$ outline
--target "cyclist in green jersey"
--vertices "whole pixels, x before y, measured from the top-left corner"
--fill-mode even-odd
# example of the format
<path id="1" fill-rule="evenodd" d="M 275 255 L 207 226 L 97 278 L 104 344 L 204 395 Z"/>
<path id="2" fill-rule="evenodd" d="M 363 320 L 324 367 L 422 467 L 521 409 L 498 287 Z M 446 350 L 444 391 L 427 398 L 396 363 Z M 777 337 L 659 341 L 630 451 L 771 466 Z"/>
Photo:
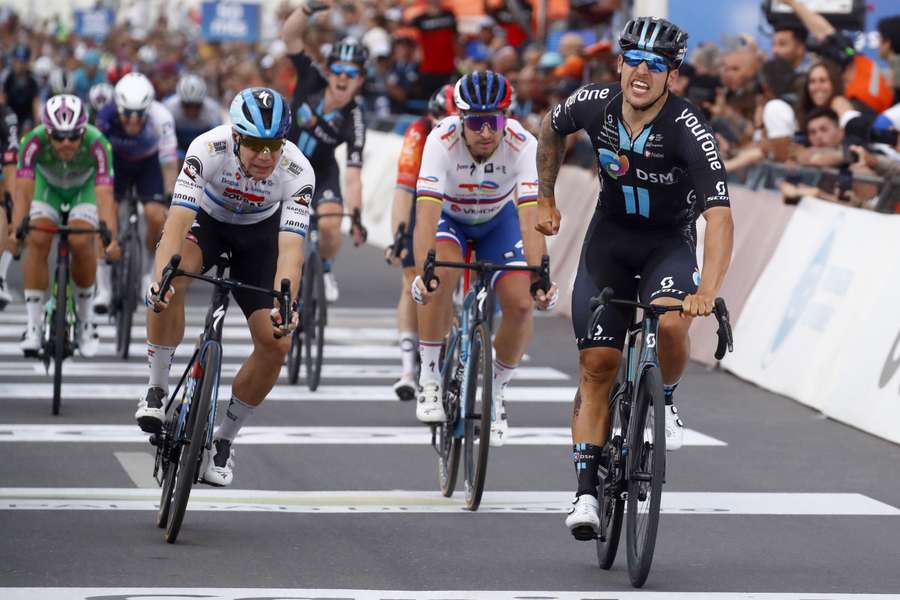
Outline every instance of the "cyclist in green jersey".
<path id="1" fill-rule="evenodd" d="M 101 132 L 87 122 L 87 111 L 80 99 L 73 95 L 59 95 L 48 99 L 42 113 L 42 123 L 22 138 L 18 162 L 16 191 L 13 214 L 14 232 L 27 214 L 34 225 L 48 227 L 61 224 L 62 213 L 68 211 L 68 225 L 79 228 L 98 227 L 98 210 L 110 229 L 112 240 L 105 252 L 112 261 L 120 256 L 116 237 L 116 219 L 112 191 L 113 176 L 111 146 Z M 26 353 L 39 351 L 41 344 L 42 311 L 49 282 L 48 258 L 53 236 L 46 231 L 32 231 L 27 238 L 24 266 L 25 299 L 28 322 L 20 347 Z M 80 354 L 86 357 L 95 355 L 99 346 L 99 339 L 90 309 L 96 273 L 96 254 L 93 236 L 80 233 L 69 238 L 71 252 L 78 333 L 77 341 Z M 14 233 L 11 241 L 15 248 L 19 241 Z"/>

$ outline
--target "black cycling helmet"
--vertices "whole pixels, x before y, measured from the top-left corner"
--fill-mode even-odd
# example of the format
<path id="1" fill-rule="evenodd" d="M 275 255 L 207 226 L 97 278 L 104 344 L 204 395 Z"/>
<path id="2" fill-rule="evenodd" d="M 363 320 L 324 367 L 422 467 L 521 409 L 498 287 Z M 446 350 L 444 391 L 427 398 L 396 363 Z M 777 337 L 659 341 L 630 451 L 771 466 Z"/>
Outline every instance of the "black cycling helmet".
<path id="1" fill-rule="evenodd" d="M 432 116 L 439 119 L 458 113 L 454 101 L 454 84 L 446 84 L 434 92 L 429 101 L 428 106 L 428 113 Z"/>
<path id="2" fill-rule="evenodd" d="M 665 19 L 654 17 L 638 17 L 629 21 L 625 26 L 619 38 L 619 46 L 623 52 L 634 49 L 645 50 L 666 57 L 673 68 L 677 68 L 681 63 L 686 52 L 686 42 L 688 38 L 688 34 L 676 25 Z"/>
<path id="3" fill-rule="evenodd" d="M 336 62 L 345 62 L 354 63 L 362 67 L 366 62 L 368 58 L 368 52 L 365 46 L 353 37 L 347 37 L 333 45 L 327 59 L 329 65 Z"/>

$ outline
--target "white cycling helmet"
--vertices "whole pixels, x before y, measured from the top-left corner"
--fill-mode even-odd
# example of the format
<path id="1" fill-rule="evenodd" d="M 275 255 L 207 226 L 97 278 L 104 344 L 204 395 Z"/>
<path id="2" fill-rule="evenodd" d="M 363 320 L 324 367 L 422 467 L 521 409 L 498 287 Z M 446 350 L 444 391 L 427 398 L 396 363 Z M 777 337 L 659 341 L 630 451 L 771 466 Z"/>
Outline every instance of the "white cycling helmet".
<path id="1" fill-rule="evenodd" d="M 54 67 L 54 62 L 49 56 L 39 56 L 34 62 L 32 68 L 33 73 L 38 79 L 46 80 L 53 71 Z"/>
<path id="2" fill-rule="evenodd" d="M 90 89 L 88 94 L 90 104 L 94 111 L 98 111 L 112 101 L 114 94 L 114 89 L 111 84 L 104 82 L 93 85 Z"/>
<path id="3" fill-rule="evenodd" d="M 119 111 L 145 111 L 152 103 L 155 97 L 155 92 L 152 84 L 146 76 L 140 73 L 128 73 L 121 78 L 114 87 L 114 97 L 116 105 Z"/>
<path id="4" fill-rule="evenodd" d="M 187 104 L 201 104 L 207 96 L 207 87 L 203 78 L 195 74 L 187 73 L 181 77 L 177 84 L 176 92 L 180 102 Z"/>
<path id="5" fill-rule="evenodd" d="M 66 94 L 72 94 L 75 90 L 75 82 L 72 74 L 61 68 L 58 68 L 51 72 L 48 81 L 50 90 L 53 95 Z"/>
<path id="6" fill-rule="evenodd" d="M 87 111 L 82 102 L 76 95 L 63 94 L 54 96 L 48 99 L 44 106 L 41 120 L 48 132 L 55 133 L 82 132 L 87 124 L 88 118 Z"/>
<path id="7" fill-rule="evenodd" d="M 138 60 L 146 64 L 150 64 L 156 62 L 158 54 L 155 47 L 148 44 L 140 47 L 137 53 Z"/>

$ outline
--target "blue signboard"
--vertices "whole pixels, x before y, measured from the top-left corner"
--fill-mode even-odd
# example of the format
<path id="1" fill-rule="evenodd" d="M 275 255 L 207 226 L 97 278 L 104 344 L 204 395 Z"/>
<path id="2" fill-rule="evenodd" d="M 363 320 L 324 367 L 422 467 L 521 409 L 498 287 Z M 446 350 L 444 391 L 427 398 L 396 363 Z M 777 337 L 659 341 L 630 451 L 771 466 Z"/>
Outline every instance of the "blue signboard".
<path id="1" fill-rule="evenodd" d="M 205 1 L 202 6 L 201 34 L 204 39 L 210 41 L 230 41 L 255 42 L 259 39 L 260 17 L 260 5 L 255 3 L 245 3 L 233 1 L 217 2 Z"/>
<path id="2" fill-rule="evenodd" d="M 115 14 L 112 9 L 88 9 L 86 10 L 74 10 L 74 20 L 75 24 L 74 31 L 76 35 L 100 40 L 105 39 L 114 24 Z"/>

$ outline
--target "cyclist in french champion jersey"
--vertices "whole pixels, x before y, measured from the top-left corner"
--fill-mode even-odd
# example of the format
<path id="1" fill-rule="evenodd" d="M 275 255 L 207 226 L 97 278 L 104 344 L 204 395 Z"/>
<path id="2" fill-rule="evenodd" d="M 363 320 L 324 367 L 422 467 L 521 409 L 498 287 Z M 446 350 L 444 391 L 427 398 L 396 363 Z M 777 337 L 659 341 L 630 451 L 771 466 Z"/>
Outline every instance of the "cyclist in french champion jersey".
<path id="1" fill-rule="evenodd" d="M 117 82 L 114 89 L 114 102 L 104 107 L 97 116 L 96 125 L 107 137 L 112 145 L 114 165 L 116 174 L 114 190 L 117 201 L 121 201 L 134 186 L 137 196 L 143 206 L 143 213 L 146 226 L 143 286 L 146 290 L 152 269 L 152 256 L 160 236 L 178 171 L 174 120 L 168 110 L 155 100 L 155 91 L 149 79 L 141 73 L 128 73 Z M 111 295 L 111 272 L 109 263 L 102 261 L 98 266 L 98 288 L 93 310 L 99 314 L 107 313 Z"/>
<path id="2" fill-rule="evenodd" d="M 620 363 L 626 329 L 633 319 L 633 311 L 613 304 L 604 310 L 598 328 L 585 333 L 591 315 L 590 298 L 609 285 L 620 299 L 638 297 L 644 302 L 683 306 L 683 313 L 664 314 L 659 325 L 658 348 L 666 399 L 666 445 L 670 451 L 682 446 L 683 426 L 671 397 L 689 359 L 689 329 L 693 317 L 709 315 L 729 265 L 733 239 L 733 225 L 724 166 L 712 131 L 693 104 L 667 92 L 685 53 L 687 33 L 664 19 L 643 16 L 627 23 L 620 37 L 620 83 L 585 85 L 552 110 L 543 121 L 538 152 L 538 168 L 540 176 L 539 230 L 546 235 L 557 234 L 561 216 L 555 205 L 554 187 L 563 155 L 565 137 L 583 128 L 589 135 L 599 159 L 601 191 L 584 243 L 572 295 L 572 321 L 580 355 L 580 383 L 573 410 L 572 430 L 578 486 L 575 504 L 565 522 L 577 539 L 587 539 L 598 530 L 597 469 L 608 430 L 608 395 Z M 697 269 L 695 220 L 702 214 L 707 222 L 702 273 Z"/>
<path id="3" fill-rule="evenodd" d="M 172 204 L 155 257 L 154 282 L 146 293 L 149 310 L 147 320 L 150 375 L 146 397 L 140 401 L 135 417 L 142 430 L 155 433 L 162 428 L 171 361 L 184 333 L 184 304 L 189 278 L 177 278 L 163 295 L 160 291 L 162 270 L 176 253 L 182 256 L 180 269 L 201 273 L 213 268 L 222 252 L 230 252 L 230 278 L 262 288 L 279 289 L 282 278 L 290 279 L 292 294 L 296 296 L 316 179 L 310 164 L 294 144 L 286 140 L 291 118 L 290 109 L 280 94 L 268 88 L 249 88 L 238 93 L 231 104 L 229 113 L 231 124 L 215 128 L 194 139 L 177 180 Z M 248 321 L 254 349 L 235 377 L 228 409 L 214 435 L 212 456 L 205 457 L 201 472 L 204 482 L 219 486 L 229 485 L 233 477 L 232 441 L 255 408 L 261 404 L 276 382 L 291 342 L 289 333 L 297 323 L 296 311 L 290 323 L 281 323 L 277 303 L 265 295 L 238 289 L 232 293 Z"/>
<path id="4" fill-rule="evenodd" d="M 289 137 L 309 159 L 317 175 L 317 188 L 312 207 L 317 215 L 338 214 L 344 212 L 344 199 L 348 213 L 357 214 L 362 210 L 362 165 L 366 128 L 361 107 L 354 101 L 365 80 L 365 68 L 368 52 L 360 42 L 350 37 L 334 44 L 327 58 L 327 72 L 323 74 L 305 50 L 302 37 L 310 16 L 318 12 L 327 11 L 330 7 L 323 2 L 312 0 L 295 10 L 285 22 L 282 37 L 297 75 L 292 104 L 294 119 Z M 339 291 L 332 269 L 342 241 L 339 218 L 328 218 L 317 221 L 324 276 L 326 301 L 337 302 Z M 346 143 L 346 166 L 343 183 L 343 195 L 335 149 Z M 355 245 L 365 242 L 365 230 L 354 221 L 351 230 Z"/>
<path id="5" fill-rule="evenodd" d="M 118 255 L 114 202 L 112 196 L 113 172 L 110 144 L 98 129 L 88 124 L 87 109 L 79 98 L 73 95 L 57 95 L 47 100 L 42 111 L 42 124 L 22 137 L 17 174 L 16 194 L 13 219 L 13 245 L 17 245 L 16 231 L 27 215 L 34 225 L 48 227 L 61 224 L 63 214 L 68 213 L 68 225 L 74 228 L 95 228 L 99 225 L 98 211 L 112 234 L 112 240 L 105 252 L 109 258 L 116 259 Z M 28 234 L 23 268 L 27 325 L 20 347 L 26 356 L 37 355 L 42 343 L 42 313 L 49 284 L 48 258 L 54 237 L 47 231 L 33 231 Z M 94 236 L 89 234 L 73 234 L 68 238 L 72 257 L 71 274 L 74 285 L 75 312 L 78 321 L 77 338 L 79 353 L 86 357 L 94 356 L 99 348 L 99 339 L 91 310 L 97 262 Z"/>
<path id="6" fill-rule="evenodd" d="M 453 98 L 454 85 L 448 84 L 437 90 L 429 101 L 428 110 L 429 114 L 418 119 L 409 125 L 405 133 L 398 162 L 396 185 L 392 208 L 392 231 L 396 231 L 402 223 L 405 229 L 404 247 L 399 257 L 393 257 L 391 246 L 386 251 L 386 258 L 391 264 L 403 267 L 403 277 L 397 309 L 397 319 L 402 368 L 401 378 L 392 387 L 400 400 L 414 400 L 418 390 L 417 372 L 418 352 L 418 330 L 416 308 L 409 292 L 415 273 L 415 261 L 413 249 L 413 232 L 415 225 L 415 198 L 416 184 L 426 140 L 434 125 L 446 116 L 456 114 Z"/>
<path id="7" fill-rule="evenodd" d="M 178 159 L 183 160 L 186 156 L 188 148 L 195 138 L 213 128 L 223 124 L 223 110 L 219 103 L 208 95 L 206 83 L 202 77 L 193 73 L 186 73 L 179 80 L 176 87 L 176 93 L 164 101 L 163 105 L 172 115 L 174 120 Z"/>
<path id="8" fill-rule="evenodd" d="M 439 357 L 443 339 L 449 330 L 452 316 L 452 295 L 461 274 L 460 270 L 440 268 L 435 271 L 441 285 L 428 291 L 421 276 L 428 251 L 435 247 L 438 261 L 463 261 L 471 244 L 478 259 L 505 265 L 539 265 L 546 248 L 544 238 L 535 231 L 537 190 L 536 139 L 517 122 L 507 117 L 513 91 L 505 77 L 491 71 L 477 71 L 460 79 L 455 85 L 454 100 L 460 115 L 448 117 L 437 124 L 427 138 L 417 181 L 414 244 L 418 274 L 412 283 L 411 294 L 420 305 L 419 318 L 422 392 L 417 403 L 416 418 L 425 423 L 444 421 Z M 521 271 L 499 271 L 492 280 L 504 316 L 495 336 L 494 384 L 495 395 L 490 444 L 503 445 L 508 427 L 505 403 L 506 389 L 526 348 L 533 329 L 529 273 Z M 540 309 L 553 308 L 559 295 L 555 285 L 546 294 L 538 290 L 536 300 Z"/>
<path id="9" fill-rule="evenodd" d="M 0 176 L 2 180 L 0 187 L 2 191 L 2 209 L 0 209 L 0 310 L 4 309 L 12 300 L 7 288 L 7 274 L 9 265 L 13 255 L 7 247 L 8 226 L 11 222 L 12 216 L 12 197 L 15 188 L 16 168 L 18 157 L 18 120 L 16 114 L 5 104 L 0 103 Z"/>

